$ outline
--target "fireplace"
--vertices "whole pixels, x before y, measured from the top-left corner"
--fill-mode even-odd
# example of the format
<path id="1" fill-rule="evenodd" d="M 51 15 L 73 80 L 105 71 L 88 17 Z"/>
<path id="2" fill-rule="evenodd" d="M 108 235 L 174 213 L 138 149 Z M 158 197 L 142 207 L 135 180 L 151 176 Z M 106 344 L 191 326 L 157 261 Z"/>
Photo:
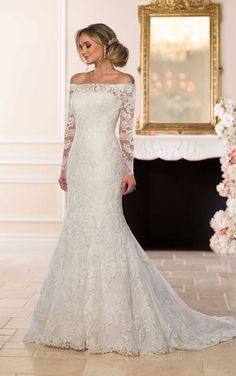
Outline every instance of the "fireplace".
<path id="1" fill-rule="evenodd" d="M 209 240 L 213 233 L 209 223 L 211 218 L 218 209 L 225 209 L 226 203 L 226 199 L 220 196 L 216 190 L 216 186 L 221 180 L 221 171 L 219 158 L 213 158 L 196 161 L 190 161 L 183 159 L 175 161 L 168 161 L 158 158 L 153 160 L 144 160 L 134 159 L 134 165 L 137 188 L 132 194 L 123 197 L 123 208 L 126 219 L 129 226 L 142 247 L 146 249 L 205 250 L 209 250 Z"/>

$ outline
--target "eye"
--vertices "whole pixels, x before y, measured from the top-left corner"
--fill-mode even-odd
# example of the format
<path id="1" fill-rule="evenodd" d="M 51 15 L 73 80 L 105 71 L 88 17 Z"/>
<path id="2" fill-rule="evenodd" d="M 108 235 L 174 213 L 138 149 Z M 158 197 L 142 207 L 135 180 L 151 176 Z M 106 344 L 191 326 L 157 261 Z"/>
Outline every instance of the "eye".
<path id="1" fill-rule="evenodd" d="M 80 45 L 80 50 L 82 50 L 84 46 L 85 48 L 86 46 L 86 50 L 87 49 L 91 47 L 91 44 L 89 43 L 86 44 L 86 42 L 84 45 Z"/>

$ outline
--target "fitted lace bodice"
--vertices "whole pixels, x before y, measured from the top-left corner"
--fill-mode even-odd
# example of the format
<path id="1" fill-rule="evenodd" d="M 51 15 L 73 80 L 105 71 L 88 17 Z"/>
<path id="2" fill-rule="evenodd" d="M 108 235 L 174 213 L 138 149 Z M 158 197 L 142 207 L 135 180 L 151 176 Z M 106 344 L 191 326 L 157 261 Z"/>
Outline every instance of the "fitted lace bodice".
<path id="1" fill-rule="evenodd" d="M 119 116 L 120 120 L 119 125 L 119 138 L 122 152 L 123 164 L 123 170 L 124 174 L 133 174 L 133 158 L 134 152 L 133 129 L 133 122 L 135 106 L 135 83 L 108 84 L 104 83 L 87 83 L 81 84 L 71 83 L 70 85 L 68 107 L 68 114 L 65 128 L 64 145 L 62 164 L 62 169 L 66 168 L 69 155 L 76 131 L 80 127 L 79 120 L 76 123 L 76 118 L 72 103 L 74 94 L 79 91 L 81 94 L 91 92 L 103 92 L 110 93 L 118 98 L 120 102 L 120 111 Z"/>

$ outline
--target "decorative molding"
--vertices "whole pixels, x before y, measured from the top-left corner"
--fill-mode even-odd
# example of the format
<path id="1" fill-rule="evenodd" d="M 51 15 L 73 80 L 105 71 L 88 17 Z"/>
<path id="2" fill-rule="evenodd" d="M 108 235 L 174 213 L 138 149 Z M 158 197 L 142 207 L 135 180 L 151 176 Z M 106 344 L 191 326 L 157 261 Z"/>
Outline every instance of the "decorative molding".
<path id="1" fill-rule="evenodd" d="M 50 223 L 61 222 L 63 221 L 63 217 L 62 215 L 58 216 L 50 216 L 44 215 L 46 216 L 0 216 L 0 222 L 11 222 L 9 223 L 16 222 L 22 222 L 26 223 L 30 222 L 39 222 Z"/>
<path id="2" fill-rule="evenodd" d="M 19 136 L 21 137 L 0 137 L 0 143 L 5 144 L 29 144 L 27 143 L 34 144 L 44 144 L 46 143 L 51 144 L 64 142 L 61 136 L 23 136 L 25 137 Z"/>
<path id="3" fill-rule="evenodd" d="M 47 254 L 54 251 L 59 238 L 58 234 L 47 234 L 35 233 L 37 234 L 29 233 L 19 234 L 15 233 L 11 234 L 7 233 L 6 234 L 2 233 L 0 236 L 0 244 L 1 258 L 5 257 L 9 257 L 9 251 L 14 251 L 14 258 L 18 257 L 18 254 L 21 259 L 25 257 L 30 261 L 30 257 L 32 254 L 33 258 L 36 253 L 38 257 L 44 256 L 41 252 L 46 252 Z"/>
<path id="4" fill-rule="evenodd" d="M 170 10 L 168 11 L 177 10 L 184 10 L 201 9 L 205 9 L 211 7 L 213 3 L 212 2 L 211 0 L 152 0 L 150 5 L 154 6 L 158 9 L 163 10 Z"/>
<path id="5" fill-rule="evenodd" d="M 13 234 L 7 233 L 0 233 L 0 239 L 35 239 L 36 237 L 40 239 L 44 238 L 45 239 L 54 239 L 58 238 L 58 234 L 54 234 L 36 233 L 11 233 Z"/>
<path id="6" fill-rule="evenodd" d="M 136 122 L 136 134 L 147 135 L 167 133 L 168 134 L 214 134 L 214 128 L 216 121 L 213 111 L 213 107 L 220 97 L 221 86 L 220 81 L 222 69 L 220 61 L 220 33 L 221 11 L 221 3 L 216 3 L 209 0 L 154 0 L 147 4 L 138 6 L 138 16 L 141 28 L 140 55 L 140 65 L 138 69 L 141 77 L 141 103 L 140 116 Z M 195 122 L 178 123 L 174 121 L 172 123 L 164 122 L 158 122 L 158 118 L 150 118 L 150 81 L 151 63 L 150 59 L 151 53 L 150 38 L 152 18 L 159 17 L 174 17 L 180 17 L 205 16 L 209 18 L 210 36 L 210 66 L 209 87 L 210 91 L 209 96 L 209 119 L 201 123 Z"/>
<path id="7" fill-rule="evenodd" d="M 194 161 L 221 157 L 224 153 L 224 145 L 220 139 L 215 135 L 171 135 L 164 134 L 155 136 L 145 135 L 136 135 L 134 138 L 134 158 L 142 160 L 152 160 L 159 158 L 170 161 L 173 160 L 185 159 L 190 161 Z"/>
<path id="8" fill-rule="evenodd" d="M 53 216 L 49 215 L 35 216 L 0 216 L 0 222 L 58 222 L 62 222 L 64 218 L 66 205 L 66 193 L 58 187 L 58 203 L 59 215 Z M 0 177 L 0 183 L 22 183 L 51 184 L 58 184 L 58 177 L 56 176 L 16 176 L 12 177 L 10 176 Z"/>
<path id="9" fill-rule="evenodd" d="M 59 116 L 59 142 L 63 142 L 64 140 L 65 114 L 66 115 L 65 107 L 66 101 L 66 84 L 65 86 L 66 78 L 66 8 L 67 0 L 59 0 L 59 11 L 58 34 L 58 59 L 59 63 L 58 72 L 58 77 L 59 89 L 58 94 Z"/>
<path id="10" fill-rule="evenodd" d="M 224 152 L 224 146 L 221 140 L 215 135 L 174 135 L 170 134 L 148 135 L 140 135 L 134 134 L 134 141 L 135 146 L 134 151 L 134 157 L 137 159 L 147 160 L 159 158 L 166 160 L 175 160 L 183 158 L 189 160 L 198 160 L 221 157 Z M 0 164 L 33 165 L 61 165 L 61 158 L 42 158 L 24 157 L 22 158 L 0 158 Z"/>
<path id="11" fill-rule="evenodd" d="M 46 157 L 48 158 L 38 157 L 9 157 L 5 158 L 0 158 L 0 165 L 5 165 L 3 164 L 12 165 L 61 165 L 61 158 L 52 158 Z"/>
<path id="12" fill-rule="evenodd" d="M 65 112 L 65 107 L 66 97 L 65 93 L 66 71 L 66 18 L 66 0 L 58 0 L 58 15 L 59 13 L 58 25 L 58 96 L 57 100 L 59 113 L 58 115 L 59 121 L 59 133 L 55 136 L 30 136 L 0 137 L 0 143 L 5 144 L 57 144 L 55 143 L 61 144 L 64 140 Z M 59 215 L 25 216 L 0 216 L 0 222 L 45 222 L 49 223 L 56 222 L 62 222 L 65 214 L 66 198 L 66 193 L 58 187 L 58 203 L 57 207 L 59 211 Z M 23 157 L 14 157 L 0 158 L 0 165 L 61 165 L 61 158 L 25 156 Z M 58 176 L 4 176 L 2 175 L 0 179 L 0 183 L 15 183 L 58 184 Z M 0 234 L 1 239 L 6 238 L 8 234 Z M 9 234 L 8 236 L 17 238 L 18 234 Z M 25 234 L 22 236 L 27 238 L 31 235 Z M 47 238 L 47 235 L 42 234 L 42 238 Z M 41 246 L 41 239 L 40 241 L 40 248 Z"/>
<path id="13" fill-rule="evenodd" d="M 4 137 L 0 137 L 0 143 L 8 144 L 17 143 L 17 144 L 32 143 L 40 144 L 41 143 L 63 143 L 64 139 L 65 113 L 66 95 L 65 96 L 66 66 L 66 8 L 66 0 L 57 0 L 58 4 L 58 12 L 59 16 L 58 23 L 58 87 L 59 89 L 57 95 L 58 110 L 59 128 L 59 135 L 53 136 L 24 136 L 14 137 L 8 136 Z"/>
<path id="14" fill-rule="evenodd" d="M 0 183 L 37 183 L 35 184 L 42 183 L 44 184 L 49 183 L 58 184 L 58 177 L 56 176 L 33 176 L 12 176 L 14 177 L 8 176 L 0 176 Z"/>

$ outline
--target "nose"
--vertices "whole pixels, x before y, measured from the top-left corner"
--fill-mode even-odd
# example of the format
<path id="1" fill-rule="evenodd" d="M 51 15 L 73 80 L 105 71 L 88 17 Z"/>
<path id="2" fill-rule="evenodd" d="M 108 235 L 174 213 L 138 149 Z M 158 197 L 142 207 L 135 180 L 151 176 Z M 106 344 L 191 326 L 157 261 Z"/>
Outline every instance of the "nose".
<path id="1" fill-rule="evenodd" d="M 86 47 L 84 46 L 82 46 L 81 49 L 81 53 L 84 55 L 86 51 Z"/>

